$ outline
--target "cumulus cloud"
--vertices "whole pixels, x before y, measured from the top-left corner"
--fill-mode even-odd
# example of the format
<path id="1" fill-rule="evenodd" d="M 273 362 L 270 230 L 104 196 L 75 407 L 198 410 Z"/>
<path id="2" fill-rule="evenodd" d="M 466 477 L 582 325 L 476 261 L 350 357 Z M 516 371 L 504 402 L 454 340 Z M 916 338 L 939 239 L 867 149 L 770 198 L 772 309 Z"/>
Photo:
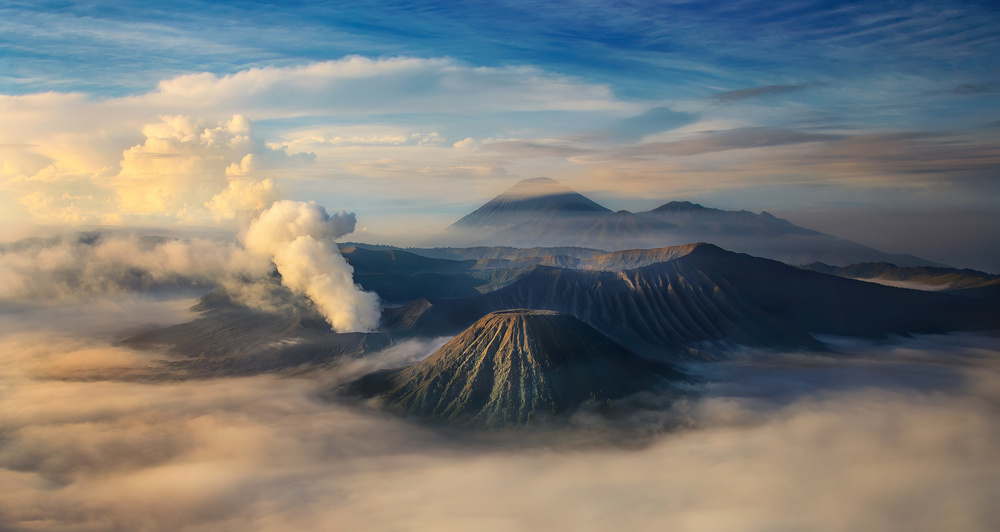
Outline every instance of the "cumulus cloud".
<path id="1" fill-rule="evenodd" d="M 459 149 L 473 149 L 477 147 L 477 140 L 471 137 L 468 137 L 464 139 L 453 143 L 452 147 Z"/>
<path id="2" fill-rule="evenodd" d="M 188 218 L 203 214 L 206 206 L 218 208 L 217 213 L 224 213 L 237 207 L 262 208 L 262 203 L 275 195 L 273 182 L 254 182 L 240 179 L 258 170 L 288 164 L 305 164 L 314 157 L 304 153 L 289 156 L 283 150 L 270 148 L 260 139 L 254 136 L 252 122 L 244 116 L 237 115 L 225 122 L 213 125 L 183 116 L 161 117 L 161 122 L 143 127 L 145 142 L 124 151 L 119 173 L 104 180 L 104 184 L 114 189 L 118 197 L 118 211 L 124 215 L 152 215 Z"/>
<path id="3" fill-rule="evenodd" d="M 279 198 L 279 193 L 275 184 L 270 178 L 258 182 L 238 180 L 229 180 L 228 188 L 213 196 L 211 200 L 205 203 L 206 207 L 214 213 L 223 218 L 233 218 L 242 213 L 256 213 L 265 209 Z"/>
<path id="4" fill-rule="evenodd" d="M 230 219 L 265 208 L 280 195 L 275 181 L 267 176 L 275 169 L 286 169 L 310 164 L 316 155 L 304 153 L 288 154 L 282 146 L 272 147 L 254 135 L 252 122 L 241 114 L 217 123 L 179 116 L 160 116 L 160 121 L 142 126 L 144 141 L 121 152 L 117 170 L 110 167 L 95 169 L 92 164 L 78 164 L 60 152 L 51 154 L 54 160 L 31 175 L 12 173 L 33 170 L 31 165 L 12 163 L 6 185 L 8 189 L 20 194 L 20 203 L 36 221 L 49 224 L 70 225 L 90 224 L 109 225 L 127 222 L 138 223 L 151 220 L 162 222 L 219 220 Z"/>
<path id="5" fill-rule="evenodd" d="M 316 305 L 337 332 L 369 331 L 378 327 L 381 311 L 377 294 L 363 291 L 353 280 L 353 269 L 342 256 L 333 240 L 354 231 L 356 223 L 355 214 L 342 212 L 329 215 L 324 208 L 313 202 L 297 202 L 284 200 L 276 203 L 253 220 L 243 237 L 247 249 L 258 256 L 271 259 L 282 277 L 282 283 L 293 291 L 307 295 Z"/>
<path id="6" fill-rule="evenodd" d="M 966 337 L 914 339 L 895 346 L 840 345 L 852 357 L 817 357 L 791 354 L 704 367 L 698 396 L 635 414 L 630 423 L 647 431 L 627 434 L 582 415 L 575 430 L 511 435 L 438 431 L 391 417 L 365 406 L 323 402 L 317 398 L 354 363 L 293 378 L 264 376 L 184 381 L 126 378 L 123 369 L 145 370 L 158 364 L 157 356 L 48 330 L 0 336 L 0 385 L 5 390 L 0 402 L 0 528 L 46 530 L 249 530 L 533 530 L 659 530 L 671 526 L 692 531 L 789 529 L 793 530 L 980 531 L 1000 526 L 994 506 L 999 462 L 1000 351 L 995 340 Z M 395 347 L 370 367 L 418 359 L 435 343 Z"/>

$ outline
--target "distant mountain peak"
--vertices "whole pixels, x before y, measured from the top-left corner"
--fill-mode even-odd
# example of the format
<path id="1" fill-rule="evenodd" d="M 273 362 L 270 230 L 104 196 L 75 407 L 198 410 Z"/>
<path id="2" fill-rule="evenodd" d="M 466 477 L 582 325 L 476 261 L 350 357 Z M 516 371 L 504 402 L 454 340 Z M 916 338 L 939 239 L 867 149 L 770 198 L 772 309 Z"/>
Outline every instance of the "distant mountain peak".
<path id="1" fill-rule="evenodd" d="M 679 212 L 694 211 L 717 210 L 715 209 L 708 208 L 699 204 L 687 201 L 671 201 L 654 209 L 653 212 Z"/>
<path id="2" fill-rule="evenodd" d="M 537 178 L 525 179 L 518 182 L 496 197 L 516 197 L 529 198 L 547 196 L 570 194 L 577 194 L 574 190 L 553 179 L 546 177 L 539 177 Z"/>
<path id="3" fill-rule="evenodd" d="M 453 224 L 453 228 L 507 227 L 525 222 L 542 223 L 554 217 L 610 213 L 611 211 L 553 179 L 545 177 L 539 177 L 520 181 L 482 206 Z"/>
<path id="4" fill-rule="evenodd" d="M 513 186 L 532 184 L 560 184 L 559 182 L 551 178 L 547 177 L 537 177 L 535 178 L 530 178 L 524 179 L 520 181 Z"/>

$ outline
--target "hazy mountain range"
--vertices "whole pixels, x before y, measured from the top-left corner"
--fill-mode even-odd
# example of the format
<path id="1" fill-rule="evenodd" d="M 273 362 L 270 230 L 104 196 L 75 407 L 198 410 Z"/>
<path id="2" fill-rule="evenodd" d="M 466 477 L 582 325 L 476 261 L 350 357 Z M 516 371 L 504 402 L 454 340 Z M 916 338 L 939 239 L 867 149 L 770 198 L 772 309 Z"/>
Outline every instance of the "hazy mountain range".
<path id="1" fill-rule="evenodd" d="M 433 240 L 438 244 L 451 242 L 466 246 L 485 245 L 502 245 L 522 247 L 545 246 L 576 246 L 611 250 L 664 247 L 695 242 L 710 242 L 727 249 L 796 264 L 819 262 L 840 266 L 856 263 L 884 261 L 903 266 L 944 266 L 915 256 L 885 253 L 867 246 L 801 227 L 765 212 L 757 214 L 746 211 L 723 211 L 684 201 L 672 201 L 647 212 L 613 211 L 549 178 L 535 178 L 521 181 L 453 224 L 445 234 Z"/>
<path id="2" fill-rule="evenodd" d="M 490 311 L 517 308 L 548 309 L 576 316 L 631 350 L 646 356 L 673 359 L 710 358 L 717 352 L 736 345 L 817 349 L 824 347 L 813 335 L 833 335 L 877 337 L 893 334 L 926 333 L 997 328 L 1000 321 L 993 298 L 977 298 L 897 288 L 799 269 L 771 260 L 729 252 L 709 243 L 635 253 L 662 256 L 664 260 L 637 267 L 630 264 L 598 269 L 536 266 L 514 282 L 490 292 L 467 298 L 422 298 L 401 307 L 386 310 L 382 321 L 388 328 L 431 334 L 453 334 Z"/>

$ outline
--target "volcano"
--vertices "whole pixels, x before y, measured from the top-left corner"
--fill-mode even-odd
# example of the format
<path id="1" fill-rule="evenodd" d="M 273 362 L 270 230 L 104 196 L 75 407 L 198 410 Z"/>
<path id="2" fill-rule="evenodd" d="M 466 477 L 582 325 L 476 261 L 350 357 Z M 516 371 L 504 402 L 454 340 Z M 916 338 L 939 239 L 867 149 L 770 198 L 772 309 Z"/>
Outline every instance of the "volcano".
<path id="1" fill-rule="evenodd" d="M 453 224 L 452 228 L 465 228 L 498 229 L 526 223 L 550 223 L 555 220 L 591 218 L 597 215 L 608 214 L 612 211 L 550 178 L 543 177 L 522 180 L 474 211 Z"/>
<path id="2" fill-rule="evenodd" d="M 418 364 L 407 368 L 373 373 L 355 384 L 362 396 L 380 396 L 388 409 L 420 417 L 460 424 L 478 425 L 495 428 L 530 424 L 536 420 L 567 414 L 585 402 L 593 401 L 600 406 L 612 406 L 614 400 L 684 378 L 682 374 L 665 365 L 655 365 L 640 358 L 574 317 L 556 312 L 518 309 L 489 313 Z"/>

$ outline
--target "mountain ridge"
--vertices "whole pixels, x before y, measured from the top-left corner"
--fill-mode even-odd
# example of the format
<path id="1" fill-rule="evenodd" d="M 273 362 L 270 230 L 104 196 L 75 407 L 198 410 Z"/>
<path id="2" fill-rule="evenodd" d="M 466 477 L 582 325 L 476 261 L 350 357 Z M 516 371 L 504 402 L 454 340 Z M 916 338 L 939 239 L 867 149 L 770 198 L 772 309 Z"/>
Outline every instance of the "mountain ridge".
<path id="1" fill-rule="evenodd" d="M 672 260 L 621 271 L 582 270 L 537 266 L 513 283 L 492 292 L 468 299 L 424 299 L 417 303 L 386 310 L 384 321 L 388 327 L 446 334 L 456 332 L 487 312 L 512 308 L 550 310 L 573 315 L 639 355 L 672 359 L 712 359 L 713 345 L 723 349 L 737 345 L 818 350 L 826 349 L 812 334 L 870 337 L 883 337 L 887 335 L 993 329 L 1000 327 L 1000 319 L 987 302 L 945 294 L 900 289 L 798 269 L 776 261 L 727 251 L 711 244 L 699 244 L 686 254 Z"/>
<path id="2" fill-rule="evenodd" d="M 451 225 L 441 240 L 464 245 L 501 245 L 523 247 L 579 246 L 613 251 L 638 248 L 656 248 L 702 241 L 716 243 L 724 248 L 794 264 L 821 262 L 842 266 L 855 263 L 884 261 L 905 266 L 930 266 L 941 267 L 945 265 L 907 254 L 889 254 L 867 246 L 802 227 L 764 211 L 758 214 L 747 211 L 725 211 L 686 201 L 672 201 L 645 212 L 612 211 L 552 179 L 536 177 L 536 180 L 523 180 Z M 542 191 L 533 197 L 532 191 Z"/>

